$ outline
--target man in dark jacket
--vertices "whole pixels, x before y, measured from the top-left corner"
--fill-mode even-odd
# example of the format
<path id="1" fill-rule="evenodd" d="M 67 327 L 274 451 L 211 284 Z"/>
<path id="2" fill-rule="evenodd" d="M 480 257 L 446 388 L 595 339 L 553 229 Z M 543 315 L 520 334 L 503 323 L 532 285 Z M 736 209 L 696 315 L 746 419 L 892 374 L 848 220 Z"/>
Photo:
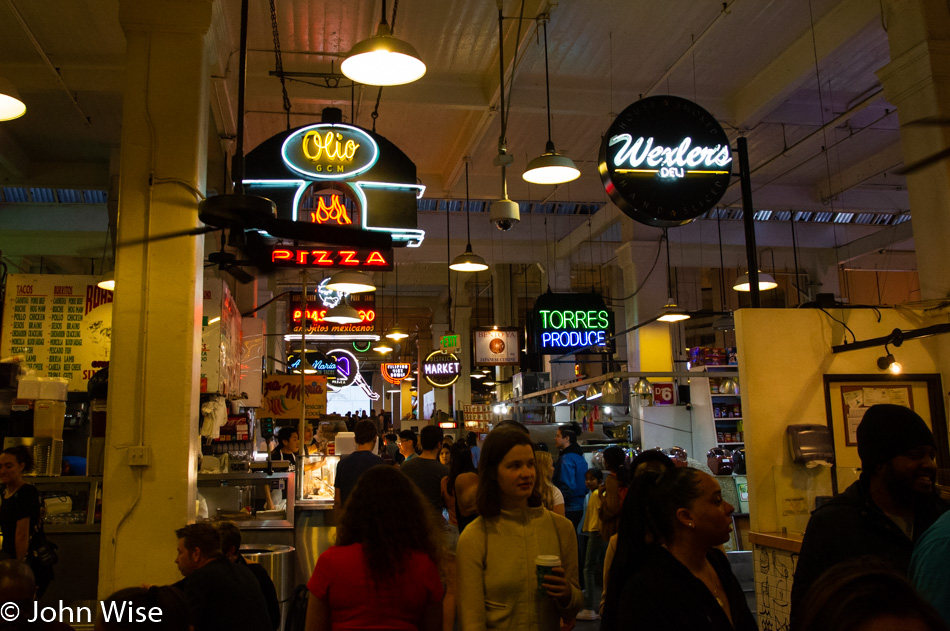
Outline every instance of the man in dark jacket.
<path id="1" fill-rule="evenodd" d="M 793 584 L 791 598 L 793 620 L 809 589 L 818 577 L 835 564 L 864 556 L 871 556 L 886 563 L 902 574 L 907 574 L 914 543 L 948 507 L 935 495 L 936 453 L 933 434 L 921 417 L 906 407 L 881 403 L 868 408 L 857 430 L 857 440 L 862 472 L 860 478 L 830 502 L 814 512 L 806 528 Z"/>
<path id="2" fill-rule="evenodd" d="M 580 428 L 575 424 L 558 426 L 555 442 L 560 451 L 560 455 L 556 464 L 553 483 L 563 493 L 565 504 L 565 515 L 574 525 L 576 529 L 583 516 L 585 499 L 587 492 L 585 477 L 588 467 L 582 451 L 577 443 Z"/>
<path id="3" fill-rule="evenodd" d="M 184 578 L 174 585 L 184 593 L 188 602 L 195 631 L 232 631 L 236 629 L 269 629 L 271 624 L 263 594 L 255 577 L 247 567 L 229 561 L 221 554 L 219 534 L 208 521 L 184 526 L 175 532 L 178 539 L 176 563 Z"/>
<path id="4" fill-rule="evenodd" d="M 220 537 L 222 554 L 230 561 L 245 566 L 251 571 L 258 583 L 265 601 L 273 629 L 280 628 L 281 612 L 275 586 L 266 569 L 258 563 L 248 563 L 240 552 L 242 540 L 241 530 L 232 522 L 228 521 L 217 521 L 213 524 Z"/>

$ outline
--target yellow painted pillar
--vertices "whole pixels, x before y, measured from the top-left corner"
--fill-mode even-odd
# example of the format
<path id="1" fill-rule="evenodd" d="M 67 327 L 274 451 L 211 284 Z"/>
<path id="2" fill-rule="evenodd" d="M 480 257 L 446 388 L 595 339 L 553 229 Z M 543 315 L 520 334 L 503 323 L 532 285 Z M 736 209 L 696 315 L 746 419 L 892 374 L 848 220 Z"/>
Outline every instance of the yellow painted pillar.
<path id="1" fill-rule="evenodd" d="M 195 486 L 198 410 L 203 237 L 184 237 L 135 245 L 121 245 L 198 226 L 196 190 L 204 190 L 207 145 L 209 67 L 205 39 L 211 20 L 212 0 L 120 0 L 119 18 L 127 37 L 126 84 L 123 108 L 120 166 L 118 241 L 108 408 L 99 581 L 100 599 L 120 588 L 146 583 L 167 584 L 180 578 L 173 562 L 175 551 L 174 529 L 195 518 Z M 145 451 L 150 461 L 146 466 L 130 466 L 130 455 Z"/>

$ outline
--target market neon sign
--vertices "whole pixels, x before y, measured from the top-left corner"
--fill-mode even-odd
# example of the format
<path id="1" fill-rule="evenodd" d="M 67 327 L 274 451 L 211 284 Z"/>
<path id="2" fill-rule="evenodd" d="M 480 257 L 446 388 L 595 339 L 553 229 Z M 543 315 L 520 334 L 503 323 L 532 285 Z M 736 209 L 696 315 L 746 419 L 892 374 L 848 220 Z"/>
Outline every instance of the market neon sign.
<path id="1" fill-rule="evenodd" d="M 298 248 L 272 247 L 270 255 L 271 263 L 276 266 L 285 267 L 314 267 L 337 268 L 367 268 L 383 270 L 392 270 L 392 250 L 387 250 L 351 248 L 347 249 L 339 248 Z"/>
<path id="2" fill-rule="evenodd" d="M 731 150 L 728 145 L 716 145 L 712 147 L 695 146 L 691 150 L 692 140 L 689 136 L 684 138 L 677 147 L 666 147 L 658 144 L 654 146 L 654 138 L 641 136 L 634 142 L 631 134 L 619 134 L 609 139 L 608 146 L 623 144 L 613 157 L 615 173 L 630 173 L 653 174 L 663 178 L 680 178 L 690 175 L 729 174 L 730 170 L 724 170 L 732 161 Z M 621 168 L 629 164 L 629 168 Z"/>
<path id="3" fill-rule="evenodd" d="M 459 378 L 461 371 L 461 364 L 457 357 L 453 354 L 440 351 L 432 351 L 423 363 L 422 371 L 425 378 L 430 384 L 436 387 L 448 387 L 455 383 Z"/>
<path id="4" fill-rule="evenodd" d="M 372 168 L 379 158 L 379 148 L 377 143 L 366 131 L 353 126 L 342 124 L 316 124 L 299 129 L 285 139 L 281 149 L 282 158 L 287 167 L 309 178 L 320 180 L 349 179 Z"/>

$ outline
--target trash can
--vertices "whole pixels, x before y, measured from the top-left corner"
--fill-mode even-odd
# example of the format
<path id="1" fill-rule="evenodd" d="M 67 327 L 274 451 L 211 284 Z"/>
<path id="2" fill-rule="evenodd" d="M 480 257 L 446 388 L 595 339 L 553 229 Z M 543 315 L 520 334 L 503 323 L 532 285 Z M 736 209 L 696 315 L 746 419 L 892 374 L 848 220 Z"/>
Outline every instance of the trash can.
<path id="1" fill-rule="evenodd" d="M 284 611 L 284 604 L 291 600 L 295 589 L 294 578 L 294 560 L 293 555 L 295 547 L 287 545 L 263 544 L 242 544 L 240 552 L 248 563 L 259 563 L 264 567 L 274 584 L 276 589 L 278 600 L 281 604 L 282 614 Z"/>

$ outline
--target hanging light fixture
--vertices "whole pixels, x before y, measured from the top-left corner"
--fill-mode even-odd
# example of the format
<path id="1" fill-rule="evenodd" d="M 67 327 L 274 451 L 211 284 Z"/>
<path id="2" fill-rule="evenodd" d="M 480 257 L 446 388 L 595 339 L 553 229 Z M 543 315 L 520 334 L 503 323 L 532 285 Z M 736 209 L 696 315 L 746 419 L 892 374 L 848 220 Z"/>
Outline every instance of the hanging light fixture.
<path id="1" fill-rule="evenodd" d="M 470 377 L 474 379 L 482 379 L 486 377 L 485 373 L 479 372 L 474 372 L 470 374 Z"/>
<path id="2" fill-rule="evenodd" d="M 510 108 L 506 107 L 505 90 L 504 41 L 502 3 L 499 2 L 498 9 L 499 55 L 500 87 L 500 123 L 501 131 L 498 142 L 498 154 L 492 163 L 501 169 L 502 198 L 492 202 L 490 206 L 490 221 L 500 230 L 507 231 L 520 222 L 520 208 L 518 204 L 508 198 L 506 173 L 508 168 L 513 162 L 513 157 L 507 154 L 507 122 Z"/>
<path id="3" fill-rule="evenodd" d="M 347 303 L 346 298 L 343 298 L 338 304 L 327 311 L 323 318 L 326 321 L 338 324 L 354 324 L 362 322 L 358 311 Z"/>
<path id="4" fill-rule="evenodd" d="M 567 404 L 568 400 L 566 395 L 563 392 L 559 391 L 554 393 L 552 397 L 552 406 L 559 406 Z"/>
<path id="5" fill-rule="evenodd" d="M 765 291 L 775 289 L 778 285 L 772 275 L 758 271 L 758 283 L 759 291 Z M 742 292 L 751 292 L 751 285 L 748 273 L 744 273 L 736 280 L 733 286 L 734 290 Z"/>
<path id="6" fill-rule="evenodd" d="M 633 387 L 633 395 L 644 398 L 652 396 L 652 386 L 646 378 L 640 377 Z"/>
<path id="7" fill-rule="evenodd" d="M 739 389 L 738 380 L 728 376 L 727 378 L 723 379 L 719 386 L 719 393 L 722 394 L 735 395 L 739 394 Z"/>
<path id="8" fill-rule="evenodd" d="M 104 276 L 97 284 L 98 287 L 109 291 L 114 291 L 115 287 L 115 283 L 114 272 L 110 272 Z"/>
<path id="9" fill-rule="evenodd" d="M 353 81 L 367 85 L 384 86 L 403 85 L 420 79 L 426 73 L 426 67 L 413 46 L 407 42 L 394 37 L 386 16 L 386 0 L 382 1 L 382 17 L 374 36 L 359 42 L 353 46 L 340 66 L 342 73 Z"/>
<path id="10" fill-rule="evenodd" d="M 885 344 L 885 356 L 881 357 L 877 359 L 877 365 L 880 370 L 886 370 L 893 375 L 898 375 L 902 373 L 902 364 L 896 361 L 894 355 L 890 352 L 887 344 Z M 901 345 L 896 343 L 895 343 L 895 345 Z"/>
<path id="11" fill-rule="evenodd" d="M 546 103 L 548 137 L 544 154 L 530 161 L 522 177 L 527 182 L 538 184 L 562 184 L 575 180 L 580 176 L 580 172 L 571 159 L 558 153 L 552 140 L 551 127 L 550 98 L 548 62 L 547 31 L 546 27 L 549 17 L 545 17 L 543 21 L 545 73 Z"/>
<path id="12" fill-rule="evenodd" d="M 370 292 L 376 290 L 376 286 L 371 278 L 366 274 L 362 272 L 345 270 L 333 274 L 326 286 L 327 289 L 348 294 Z"/>
<path id="13" fill-rule="evenodd" d="M 389 345 L 385 339 L 381 339 L 373 346 L 373 350 L 381 354 L 381 355 L 389 353 L 393 350 L 393 347 Z M 382 323 L 385 319 L 385 304 L 383 295 L 381 290 L 377 295 L 379 306 L 379 318 Z"/>
<path id="14" fill-rule="evenodd" d="M 663 237 L 666 242 L 667 268 L 668 274 L 668 298 L 657 320 L 671 323 L 689 319 L 690 317 L 685 308 L 677 306 L 674 296 L 674 286 L 671 267 L 668 234 L 665 228 Z"/>
<path id="15" fill-rule="evenodd" d="M 18 118 L 24 114 L 26 110 L 25 104 L 20 97 L 18 92 L 10 81 L 0 76 L 0 121 L 12 120 Z"/>
<path id="16" fill-rule="evenodd" d="M 602 390 L 595 384 L 591 384 L 588 388 L 585 394 L 585 398 L 589 401 L 601 398 L 602 396 Z"/>
<path id="17" fill-rule="evenodd" d="M 409 337 L 409 335 L 402 326 L 398 325 L 398 302 L 399 294 L 398 271 L 398 266 L 395 266 L 396 272 L 396 290 L 394 310 L 393 323 L 385 334 L 385 337 L 394 341 L 398 341 Z"/>
<path id="18" fill-rule="evenodd" d="M 569 404 L 573 404 L 580 400 L 584 398 L 583 393 L 579 391 L 575 388 L 571 388 L 567 394 L 567 400 Z"/>
<path id="19" fill-rule="evenodd" d="M 390 346 L 384 341 L 380 341 L 377 345 L 373 347 L 373 350 L 381 354 L 385 354 L 391 352 L 394 348 Z"/>
<path id="20" fill-rule="evenodd" d="M 467 232 L 468 238 L 466 249 L 464 253 L 454 258 L 449 268 L 458 272 L 479 272 L 488 269 L 488 266 L 483 258 L 473 253 L 471 244 L 470 221 L 469 179 L 469 160 L 467 156 L 464 158 L 465 166 L 466 198 L 466 212 Z"/>
<path id="21" fill-rule="evenodd" d="M 608 397 L 619 394 L 620 390 L 617 384 L 613 379 L 608 379 L 604 384 L 602 388 L 602 395 Z"/>

